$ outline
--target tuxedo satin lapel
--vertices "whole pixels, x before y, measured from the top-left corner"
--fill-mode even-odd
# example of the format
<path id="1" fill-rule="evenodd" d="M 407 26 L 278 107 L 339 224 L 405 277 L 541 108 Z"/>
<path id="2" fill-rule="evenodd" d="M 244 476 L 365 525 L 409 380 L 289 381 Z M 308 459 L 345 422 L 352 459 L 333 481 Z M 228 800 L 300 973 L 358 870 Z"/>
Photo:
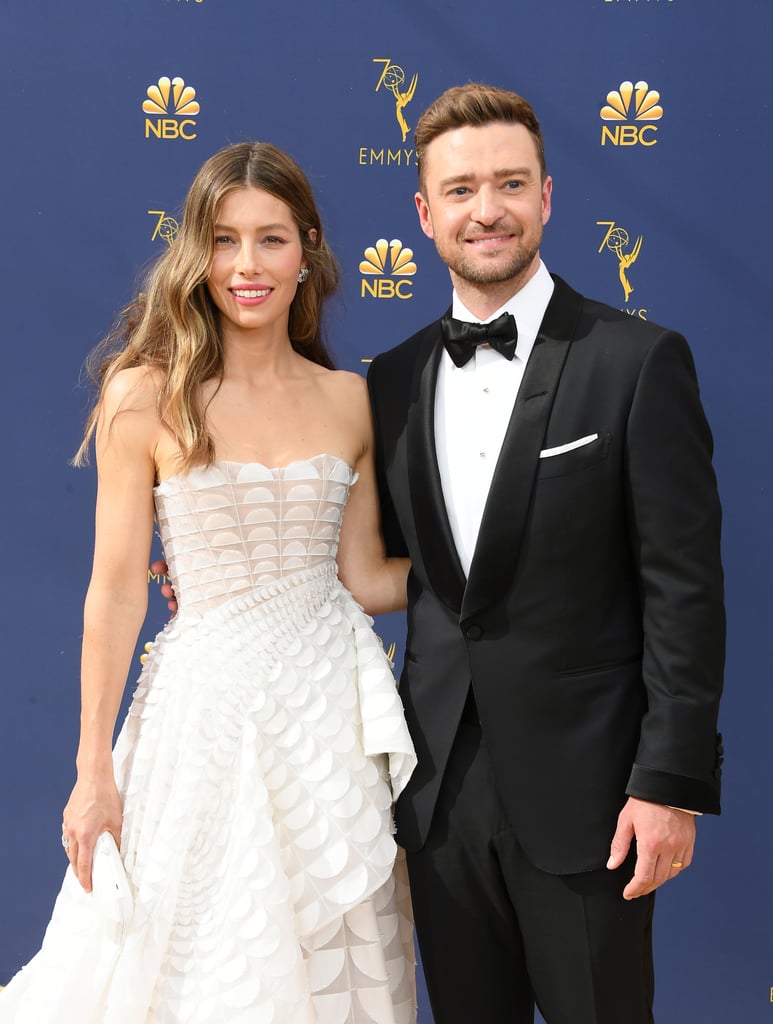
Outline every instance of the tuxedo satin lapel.
<path id="1" fill-rule="evenodd" d="M 559 278 L 555 278 L 555 287 L 525 371 L 497 464 L 485 508 L 462 605 L 462 619 L 466 619 L 496 601 L 512 583 L 544 438 L 555 395 L 581 308 L 583 298 Z"/>
<path id="2" fill-rule="evenodd" d="M 408 474 L 412 507 L 417 537 L 426 574 L 432 590 L 445 605 L 455 612 L 459 612 L 466 581 L 453 538 L 447 513 L 436 455 L 434 421 L 435 390 L 440 359 L 443 352 L 438 324 L 428 329 L 423 348 L 415 362 L 412 392 L 418 398 L 412 405 L 408 416 L 407 439 Z"/>

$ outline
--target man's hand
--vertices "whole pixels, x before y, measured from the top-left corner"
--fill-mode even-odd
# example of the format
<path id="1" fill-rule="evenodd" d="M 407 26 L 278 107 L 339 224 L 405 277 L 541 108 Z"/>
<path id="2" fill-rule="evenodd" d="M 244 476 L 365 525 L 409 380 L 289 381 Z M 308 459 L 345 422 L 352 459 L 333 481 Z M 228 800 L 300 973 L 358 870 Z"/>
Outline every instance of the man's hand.
<path id="1" fill-rule="evenodd" d="M 614 870 L 625 861 L 634 837 L 637 845 L 637 857 L 634 875 L 623 891 L 623 897 L 628 900 L 650 893 L 691 864 L 695 839 L 695 817 L 688 812 L 630 797 L 619 815 L 616 831 L 611 844 L 611 854 L 607 864 L 607 869 Z"/>
<path id="2" fill-rule="evenodd" d="M 174 614 L 178 610 L 178 606 L 173 586 L 171 581 L 162 585 L 160 589 L 162 594 L 167 600 L 169 610 Z M 160 560 L 151 563 L 150 568 L 153 574 L 159 576 L 168 576 L 168 566 L 165 561 Z"/>

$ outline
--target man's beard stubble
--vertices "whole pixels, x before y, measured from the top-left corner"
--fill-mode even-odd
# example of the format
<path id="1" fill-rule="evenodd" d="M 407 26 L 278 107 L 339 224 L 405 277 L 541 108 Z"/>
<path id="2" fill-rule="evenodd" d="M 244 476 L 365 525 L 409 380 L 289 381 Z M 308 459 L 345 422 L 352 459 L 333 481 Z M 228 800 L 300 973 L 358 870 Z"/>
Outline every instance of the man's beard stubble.
<path id="1" fill-rule="evenodd" d="M 451 254 L 445 254 L 438 249 L 439 254 L 450 270 L 460 279 L 475 285 L 497 284 L 515 280 L 522 276 L 532 264 L 539 251 L 542 239 L 542 230 L 532 244 L 514 253 L 508 262 L 503 265 L 493 260 L 488 264 L 484 261 L 478 262 L 467 259 L 456 250 Z M 468 238 L 460 240 L 462 245 Z M 496 232 L 496 225 L 491 229 Z"/>

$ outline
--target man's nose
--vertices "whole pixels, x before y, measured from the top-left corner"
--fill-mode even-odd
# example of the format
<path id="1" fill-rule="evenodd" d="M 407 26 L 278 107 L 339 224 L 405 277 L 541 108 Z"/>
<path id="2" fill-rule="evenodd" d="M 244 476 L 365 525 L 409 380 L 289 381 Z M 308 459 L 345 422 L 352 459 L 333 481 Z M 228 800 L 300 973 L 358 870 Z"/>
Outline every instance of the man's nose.
<path id="1" fill-rule="evenodd" d="M 472 215 L 477 222 L 487 225 L 491 225 L 501 219 L 505 212 L 501 197 L 496 189 L 485 185 L 477 193 Z"/>

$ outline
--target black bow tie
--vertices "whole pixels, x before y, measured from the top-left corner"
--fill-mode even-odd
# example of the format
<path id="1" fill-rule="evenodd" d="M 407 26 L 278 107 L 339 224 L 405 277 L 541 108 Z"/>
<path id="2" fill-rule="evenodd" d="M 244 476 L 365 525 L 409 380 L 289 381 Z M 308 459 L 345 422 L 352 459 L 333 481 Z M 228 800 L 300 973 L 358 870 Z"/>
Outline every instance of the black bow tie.
<path id="1" fill-rule="evenodd" d="M 449 313 L 441 319 L 441 331 L 445 347 L 454 363 L 459 367 L 465 365 L 472 357 L 478 345 L 487 343 L 508 360 L 512 360 L 515 353 L 517 338 L 517 326 L 511 313 L 504 313 L 488 324 L 463 322 L 453 318 Z"/>

